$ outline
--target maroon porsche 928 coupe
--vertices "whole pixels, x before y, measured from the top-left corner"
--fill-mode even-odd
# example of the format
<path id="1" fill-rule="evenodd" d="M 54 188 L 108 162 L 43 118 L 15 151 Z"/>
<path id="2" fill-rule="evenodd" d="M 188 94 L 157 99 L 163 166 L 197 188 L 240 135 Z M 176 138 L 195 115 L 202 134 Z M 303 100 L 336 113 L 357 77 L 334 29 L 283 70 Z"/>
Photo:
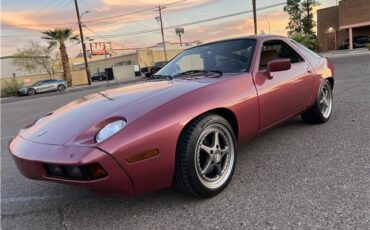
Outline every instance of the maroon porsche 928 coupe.
<path id="1" fill-rule="evenodd" d="M 11 153 L 20 172 L 28 178 L 83 186 L 96 192 L 131 196 L 172 186 L 181 191 L 194 196 L 211 197 L 221 192 L 231 180 L 237 160 L 237 145 L 299 114 L 306 123 L 324 123 L 330 118 L 333 104 L 334 69 L 331 63 L 302 45 L 285 37 L 261 35 L 214 42 L 185 50 L 168 63 L 151 79 L 147 82 L 109 90 L 83 97 L 47 114 L 20 131 L 10 144 Z"/>

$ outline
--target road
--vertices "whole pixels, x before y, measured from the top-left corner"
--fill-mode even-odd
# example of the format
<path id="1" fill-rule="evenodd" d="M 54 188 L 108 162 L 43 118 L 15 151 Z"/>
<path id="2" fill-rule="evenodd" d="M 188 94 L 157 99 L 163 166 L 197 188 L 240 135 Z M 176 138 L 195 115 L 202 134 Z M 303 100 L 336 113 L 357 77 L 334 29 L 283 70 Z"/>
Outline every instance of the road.
<path id="1" fill-rule="evenodd" d="M 306 125 L 297 117 L 240 147 L 236 171 L 232 180 L 227 189 L 216 197 L 204 200 L 187 197 L 169 189 L 148 194 L 135 198 L 99 196 L 80 188 L 64 185 L 28 180 L 21 176 L 14 164 L 7 149 L 9 138 L 16 134 L 18 130 L 38 117 L 74 99 L 96 91 L 91 90 L 10 103 L 2 104 L 1 175 L 2 229 L 199 229 L 370 229 L 370 66 L 370 55 L 360 55 L 332 59 L 336 70 L 336 80 L 334 94 L 334 110 L 330 121 L 322 125 Z"/>

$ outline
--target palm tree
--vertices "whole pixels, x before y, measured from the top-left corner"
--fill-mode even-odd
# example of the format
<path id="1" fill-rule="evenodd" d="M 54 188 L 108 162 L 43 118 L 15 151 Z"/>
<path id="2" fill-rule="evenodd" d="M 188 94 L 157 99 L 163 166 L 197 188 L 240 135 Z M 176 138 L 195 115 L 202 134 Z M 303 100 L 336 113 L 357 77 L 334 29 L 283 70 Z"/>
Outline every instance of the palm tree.
<path id="1" fill-rule="evenodd" d="M 68 86 L 72 84 L 72 78 L 71 69 L 70 67 L 68 55 L 66 49 L 66 42 L 71 40 L 74 41 L 79 41 L 78 36 L 79 35 L 72 35 L 73 31 L 69 28 L 66 28 L 62 29 L 58 29 L 50 30 L 42 32 L 45 36 L 41 37 L 49 42 L 49 49 L 55 47 L 59 44 L 59 48 L 61 57 L 62 65 L 64 73 L 64 79 L 68 82 Z"/>
<path id="2" fill-rule="evenodd" d="M 184 28 L 182 28 L 176 27 L 175 30 L 176 35 L 177 33 L 177 37 L 178 35 L 180 39 L 180 44 L 182 48 L 182 34 L 184 34 L 185 30 L 184 32 Z"/>

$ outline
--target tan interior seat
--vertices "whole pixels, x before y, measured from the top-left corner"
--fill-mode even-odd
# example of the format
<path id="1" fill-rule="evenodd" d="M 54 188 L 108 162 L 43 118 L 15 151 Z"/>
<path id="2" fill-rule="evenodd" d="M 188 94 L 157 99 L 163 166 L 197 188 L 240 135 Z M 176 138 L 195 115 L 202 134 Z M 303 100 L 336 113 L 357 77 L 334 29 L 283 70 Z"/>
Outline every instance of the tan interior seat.
<path id="1" fill-rule="evenodd" d="M 266 51 L 262 51 L 260 60 L 259 69 L 260 70 L 266 69 L 269 61 L 274 60 L 279 58 L 278 53 L 274 50 L 268 50 Z"/>

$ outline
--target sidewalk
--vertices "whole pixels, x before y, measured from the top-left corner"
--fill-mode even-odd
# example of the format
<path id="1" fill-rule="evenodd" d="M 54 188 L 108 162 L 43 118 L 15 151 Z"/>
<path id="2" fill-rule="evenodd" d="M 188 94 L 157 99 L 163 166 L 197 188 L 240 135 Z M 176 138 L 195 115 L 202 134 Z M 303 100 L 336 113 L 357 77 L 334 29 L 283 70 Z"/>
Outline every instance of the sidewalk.
<path id="1" fill-rule="evenodd" d="M 101 91 L 122 86 L 124 86 L 141 82 L 145 81 L 147 79 L 144 77 L 139 77 L 133 80 L 123 82 L 119 82 L 115 80 L 109 81 L 109 88 L 106 81 L 96 82 L 95 82 L 91 85 L 86 85 L 71 87 L 64 91 L 50 92 L 39 94 L 38 94 L 31 96 L 16 96 L 10 97 L 0 98 L 0 104 L 4 104 L 21 101 L 30 100 L 36 99 L 44 97 L 56 96 L 63 95 L 71 93 L 86 91 L 93 90 L 101 90 Z"/>
<path id="2" fill-rule="evenodd" d="M 348 50 L 336 50 L 320 53 L 323 57 L 339 57 L 350 56 L 363 55 L 370 54 L 370 51 L 366 48 L 358 48 L 360 49 Z"/>

